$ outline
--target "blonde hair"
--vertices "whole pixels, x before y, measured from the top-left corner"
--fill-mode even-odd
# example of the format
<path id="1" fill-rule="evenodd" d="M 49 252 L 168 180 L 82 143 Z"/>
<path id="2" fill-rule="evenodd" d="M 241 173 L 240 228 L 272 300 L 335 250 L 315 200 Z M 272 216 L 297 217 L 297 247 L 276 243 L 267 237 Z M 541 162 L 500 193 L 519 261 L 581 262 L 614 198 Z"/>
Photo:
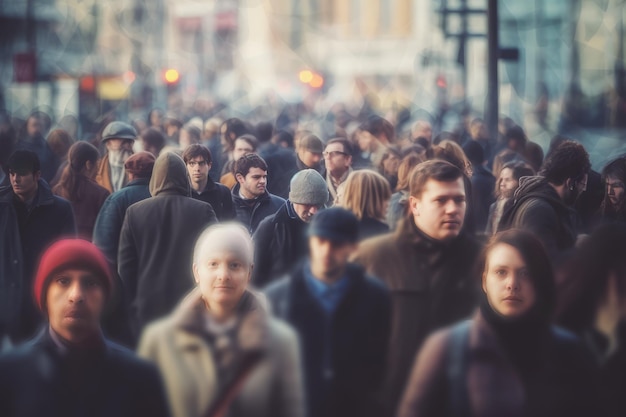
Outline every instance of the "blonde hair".
<path id="1" fill-rule="evenodd" d="M 391 196 L 391 191 L 389 183 L 382 175 L 375 171 L 371 170 L 358 170 L 352 172 L 346 179 L 342 198 L 339 204 L 343 207 L 353 212 L 359 220 L 367 217 L 381 220 L 385 219 L 386 213 L 386 204 Z"/>

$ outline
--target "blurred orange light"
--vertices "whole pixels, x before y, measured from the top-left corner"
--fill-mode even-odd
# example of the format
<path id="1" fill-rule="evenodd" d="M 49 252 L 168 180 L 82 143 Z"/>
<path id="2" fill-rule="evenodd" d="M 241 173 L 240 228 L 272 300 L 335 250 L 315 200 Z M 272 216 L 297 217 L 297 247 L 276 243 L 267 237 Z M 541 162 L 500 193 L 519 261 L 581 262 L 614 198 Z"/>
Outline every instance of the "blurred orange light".
<path id="1" fill-rule="evenodd" d="M 175 69 L 167 69 L 165 73 L 165 80 L 169 83 L 175 83 L 179 80 L 180 76 L 179 72 Z"/>
<path id="2" fill-rule="evenodd" d="M 125 83 L 130 84 L 135 81 L 136 77 L 134 72 L 130 71 L 126 71 L 123 75 L 122 77 Z"/>
<path id="3" fill-rule="evenodd" d="M 81 90 L 89 92 L 91 92 L 95 91 L 95 81 L 94 77 L 90 76 L 87 76 L 80 79 L 80 86 Z"/>
<path id="4" fill-rule="evenodd" d="M 314 75 L 312 71 L 308 70 L 301 70 L 299 74 L 299 80 L 303 83 L 309 84 L 314 78 Z"/>
<path id="5" fill-rule="evenodd" d="M 309 84 L 312 88 L 319 88 L 323 86 L 324 82 L 324 80 L 322 76 L 318 74 L 314 74 L 314 75 Z"/>

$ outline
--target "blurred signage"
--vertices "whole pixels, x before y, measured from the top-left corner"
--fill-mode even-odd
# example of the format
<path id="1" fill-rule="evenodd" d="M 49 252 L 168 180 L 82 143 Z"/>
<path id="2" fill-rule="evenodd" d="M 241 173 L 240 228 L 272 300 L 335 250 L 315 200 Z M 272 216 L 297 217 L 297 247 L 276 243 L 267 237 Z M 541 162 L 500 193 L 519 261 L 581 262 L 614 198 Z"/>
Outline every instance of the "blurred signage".
<path id="1" fill-rule="evenodd" d="M 36 58 L 35 54 L 31 52 L 21 53 L 14 54 L 13 58 L 14 74 L 14 81 L 18 83 L 30 83 L 36 81 Z"/>

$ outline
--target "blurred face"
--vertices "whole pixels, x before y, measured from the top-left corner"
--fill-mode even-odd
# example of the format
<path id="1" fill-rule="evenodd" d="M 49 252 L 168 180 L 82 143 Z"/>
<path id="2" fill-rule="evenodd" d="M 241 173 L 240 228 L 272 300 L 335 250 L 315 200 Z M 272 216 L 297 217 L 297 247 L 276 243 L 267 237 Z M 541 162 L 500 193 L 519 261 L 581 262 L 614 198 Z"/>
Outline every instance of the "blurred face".
<path id="1" fill-rule="evenodd" d="M 530 310 L 535 302 L 535 290 L 527 266 L 518 250 L 509 244 L 498 244 L 492 248 L 488 255 L 482 282 L 482 287 L 487 296 L 490 305 L 496 312 L 505 317 L 513 318 L 521 316 Z"/>
<path id="2" fill-rule="evenodd" d="M 322 158 L 322 153 L 318 153 L 311 151 L 307 149 L 301 149 L 297 152 L 300 159 L 306 166 L 310 168 L 314 168 L 318 167 Z"/>
<path id="3" fill-rule="evenodd" d="M 624 199 L 625 193 L 624 182 L 618 178 L 613 176 L 608 175 L 605 181 L 606 189 L 606 193 L 608 198 L 613 206 L 617 208 L 622 206 Z"/>
<path id="4" fill-rule="evenodd" d="M 252 199 L 260 196 L 264 194 L 266 190 L 267 180 L 267 171 L 253 166 L 245 177 L 240 174 L 236 174 L 236 178 L 240 186 L 240 190 L 246 199 Z"/>
<path id="5" fill-rule="evenodd" d="M 409 196 L 409 200 L 411 211 L 413 215 L 416 226 L 423 232 L 432 238 L 437 240 L 444 241 L 451 240 L 458 236 L 462 228 L 466 209 L 466 198 L 464 185 L 462 176 L 455 181 L 449 182 L 442 182 L 430 179 L 426 183 L 420 197 Z"/>
<path id="6" fill-rule="evenodd" d="M 32 136 L 31 137 L 43 134 L 43 124 L 41 120 L 37 117 L 30 117 L 27 122 L 27 124 L 26 128 L 28 136 Z"/>
<path id="7" fill-rule="evenodd" d="M 389 175 L 393 175 L 397 174 L 399 166 L 400 160 L 395 154 L 389 154 L 389 155 L 385 160 L 384 158 L 383 165 L 384 173 Z"/>
<path id="8" fill-rule="evenodd" d="M 21 201 L 31 201 L 35 196 L 38 189 L 38 181 L 40 177 L 40 171 L 35 173 L 29 172 L 22 172 L 18 173 L 14 171 L 10 170 L 9 173 L 10 180 L 13 191 Z"/>
<path id="9" fill-rule="evenodd" d="M 211 166 L 202 156 L 198 156 L 189 160 L 186 165 L 192 186 L 197 190 L 195 191 L 199 191 L 197 187 L 201 186 L 205 186 L 208 179 L 208 174 Z"/>
<path id="10" fill-rule="evenodd" d="M 55 332 L 65 339 L 71 342 L 79 342 L 99 331 L 100 327 L 100 318 L 106 302 L 105 290 L 99 277 L 89 270 L 79 269 L 67 269 L 56 273 L 50 278 L 46 298 L 47 309 L 50 325 Z"/>
<path id="11" fill-rule="evenodd" d="M 519 186 L 519 181 L 514 178 L 513 174 L 513 170 L 509 168 L 505 168 L 501 170 L 499 181 L 499 188 L 501 195 L 505 198 L 511 198 L 514 192 Z"/>
<path id="12" fill-rule="evenodd" d="M 187 130 L 183 129 L 181 129 L 179 133 L 179 146 L 184 149 L 185 148 L 189 146 L 192 142 L 191 138 Z"/>
<path id="13" fill-rule="evenodd" d="M 198 263 L 193 265 L 193 273 L 202 295 L 210 311 L 228 317 L 235 313 L 236 306 L 243 294 L 250 280 L 252 269 L 252 265 L 242 251 L 234 248 L 228 244 L 222 245 L 224 239 L 219 239 L 219 242 L 208 242 L 203 249 L 203 253 Z"/>
<path id="14" fill-rule="evenodd" d="M 243 156 L 247 154 L 253 153 L 254 151 L 253 147 L 246 141 L 242 139 L 237 139 L 235 142 L 235 146 L 233 152 L 233 158 L 235 161 L 238 160 Z"/>
<path id="15" fill-rule="evenodd" d="M 350 256 L 356 248 L 356 245 L 352 243 L 338 243 L 322 237 L 312 236 L 309 240 L 309 244 L 311 263 L 311 271 L 316 278 L 323 281 L 332 282 L 342 277 L 344 273 L 346 265 Z"/>
<path id="16" fill-rule="evenodd" d="M 375 139 L 374 138 L 369 132 L 365 131 L 360 131 L 358 132 L 357 133 L 357 137 L 358 145 L 359 147 L 362 152 L 368 152 L 372 150 L 373 143 Z"/>
<path id="17" fill-rule="evenodd" d="M 351 156 L 344 151 L 344 146 L 340 143 L 333 143 L 328 145 L 327 146 L 323 154 L 325 166 L 328 172 L 330 172 L 334 177 L 339 177 L 345 173 L 349 168 L 351 164 Z"/>
<path id="18" fill-rule="evenodd" d="M 432 139 L 432 128 L 431 124 L 427 122 L 422 121 L 417 123 L 416 122 L 415 128 L 413 133 L 413 137 L 416 139 L 420 137 L 424 137 L 424 138 L 428 139 L 429 143 Z"/>
<path id="19" fill-rule="evenodd" d="M 300 204 L 296 203 L 292 203 L 295 211 L 301 220 L 305 222 L 310 222 L 314 214 L 318 212 L 323 206 L 323 205 Z"/>
<path id="20" fill-rule="evenodd" d="M 473 139 L 477 139 L 486 138 L 487 136 L 486 128 L 484 124 L 482 123 L 475 123 L 470 126 L 470 135 Z"/>

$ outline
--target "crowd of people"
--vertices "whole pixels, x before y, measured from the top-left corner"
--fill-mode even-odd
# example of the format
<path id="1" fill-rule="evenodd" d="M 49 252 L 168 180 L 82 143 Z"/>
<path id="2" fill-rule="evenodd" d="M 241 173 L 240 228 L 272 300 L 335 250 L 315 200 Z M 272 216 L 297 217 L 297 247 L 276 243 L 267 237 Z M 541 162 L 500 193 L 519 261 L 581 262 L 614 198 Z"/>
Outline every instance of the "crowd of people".
<path id="1" fill-rule="evenodd" d="M 584 146 L 574 139 L 555 135 L 546 153 L 512 120 L 503 120 L 499 137 L 490 139 L 484 121 L 475 117 L 459 132 L 436 132 L 428 119 L 418 119 L 407 130 L 376 114 L 337 119 L 331 133 L 234 118 L 182 119 L 154 110 L 144 124 L 109 121 L 92 140 L 76 140 L 75 133 L 56 126 L 41 112 L 32 113 L 22 126 L 0 125 L 0 416 L 137 416 L 211 417 L 456 416 L 626 416 L 626 156 L 616 158 L 596 173 Z"/>

